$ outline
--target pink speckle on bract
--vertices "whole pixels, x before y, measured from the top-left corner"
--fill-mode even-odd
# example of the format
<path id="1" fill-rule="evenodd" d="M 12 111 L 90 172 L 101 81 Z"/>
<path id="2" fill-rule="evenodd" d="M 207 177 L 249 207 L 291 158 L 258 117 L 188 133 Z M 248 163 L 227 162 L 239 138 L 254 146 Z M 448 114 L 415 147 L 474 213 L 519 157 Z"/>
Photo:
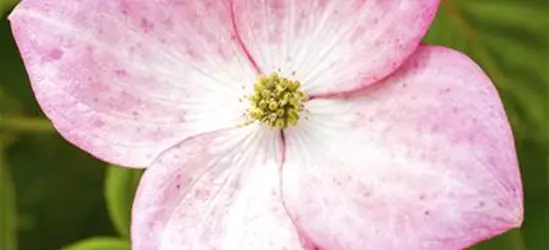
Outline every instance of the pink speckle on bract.
<path id="1" fill-rule="evenodd" d="M 63 51 L 59 49 L 55 48 L 51 50 L 46 58 L 46 59 L 53 60 L 60 60 L 63 55 Z"/>
<path id="2" fill-rule="evenodd" d="M 461 249 L 521 225 L 523 214 L 521 184 L 511 130 L 496 90 L 484 72 L 467 56 L 447 48 L 419 44 L 436 14 L 438 0 L 392 0 L 188 0 L 182 1 L 170 0 L 23 0 L 10 16 L 12 28 L 38 101 L 61 135 L 78 147 L 107 162 L 130 167 L 147 167 L 135 200 L 132 224 L 132 250 L 208 249 L 268 250 L 289 249 L 358 250 L 367 249 Z M 311 97 L 306 103 L 297 125 L 276 129 L 249 118 L 250 104 L 247 100 L 259 75 L 272 73 L 301 82 L 301 90 Z"/>

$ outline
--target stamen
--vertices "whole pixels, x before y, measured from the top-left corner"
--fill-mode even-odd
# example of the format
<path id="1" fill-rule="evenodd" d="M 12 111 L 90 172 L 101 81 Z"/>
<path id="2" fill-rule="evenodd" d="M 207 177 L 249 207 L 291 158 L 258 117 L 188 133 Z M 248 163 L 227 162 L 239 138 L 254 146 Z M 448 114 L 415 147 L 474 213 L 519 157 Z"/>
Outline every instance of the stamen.
<path id="1" fill-rule="evenodd" d="M 248 110 L 248 116 L 253 120 L 259 121 L 274 128 L 284 128 L 296 125 L 300 118 L 299 113 L 304 110 L 304 103 L 308 101 L 308 97 L 304 92 L 299 90 L 302 83 L 298 81 L 280 77 L 278 73 L 273 73 L 268 76 L 260 75 L 255 85 L 253 94 L 248 98 L 252 105 Z"/>

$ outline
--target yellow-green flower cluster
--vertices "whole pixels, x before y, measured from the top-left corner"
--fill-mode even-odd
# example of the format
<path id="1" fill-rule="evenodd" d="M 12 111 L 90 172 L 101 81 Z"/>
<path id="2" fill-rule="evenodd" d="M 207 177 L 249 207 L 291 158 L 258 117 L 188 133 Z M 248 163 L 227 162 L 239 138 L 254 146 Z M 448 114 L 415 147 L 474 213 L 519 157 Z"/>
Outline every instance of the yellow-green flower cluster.
<path id="1" fill-rule="evenodd" d="M 260 75 L 254 87 L 254 92 L 249 98 L 251 103 L 251 107 L 248 111 L 250 118 L 261 122 L 275 128 L 287 128 L 285 127 L 296 125 L 299 119 L 299 114 L 304 108 L 304 103 L 308 100 L 308 96 L 303 92 L 299 90 L 301 85 L 299 81 L 292 80 L 281 77 L 276 73 L 273 73 L 268 76 Z"/>

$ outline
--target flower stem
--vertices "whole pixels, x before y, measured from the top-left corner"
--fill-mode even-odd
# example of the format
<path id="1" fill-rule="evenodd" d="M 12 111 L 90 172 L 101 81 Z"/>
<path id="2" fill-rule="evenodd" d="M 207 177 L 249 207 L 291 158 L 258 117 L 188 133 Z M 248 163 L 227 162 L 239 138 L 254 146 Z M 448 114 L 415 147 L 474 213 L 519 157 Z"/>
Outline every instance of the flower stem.
<path id="1" fill-rule="evenodd" d="M 521 230 L 519 229 L 515 229 L 513 230 L 508 232 L 508 234 L 509 240 L 510 240 L 513 247 L 512 249 L 519 250 L 526 250 L 526 247 L 524 242 L 522 238 Z"/>
<path id="2" fill-rule="evenodd" d="M 42 118 L 19 117 L 13 116 L 0 116 L 0 131 L 5 130 L 15 132 L 35 132 L 39 133 L 48 132 L 53 132 L 55 131 L 50 121 Z"/>

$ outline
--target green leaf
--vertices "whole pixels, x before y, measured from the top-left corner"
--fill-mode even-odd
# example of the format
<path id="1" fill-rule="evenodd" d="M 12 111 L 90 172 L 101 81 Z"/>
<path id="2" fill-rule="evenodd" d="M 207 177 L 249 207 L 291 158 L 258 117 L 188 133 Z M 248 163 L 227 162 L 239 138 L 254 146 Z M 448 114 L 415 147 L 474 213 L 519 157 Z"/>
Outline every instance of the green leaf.
<path id="1" fill-rule="evenodd" d="M 525 193 L 525 221 L 521 230 L 514 230 L 475 246 L 474 249 L 496 249 L 500 250 L 511 249 L 545 249 L 547 245 L 548 202 L 546 200 L 548 188 L 548 170 L 547 157 L 549 137 L 547 130 L 549 122 L 549 107 L 547 103 L 549 91 L 549 72 L 548 68 L 549 40 L 547 33 L 549 29 L 549 13 L 546 0 L 530 0 L 526 1 L 506 0 L 442 0 L 440 11 L 425 40 L 429 44 L 445 45 L 461 51 L 473 58 L 485 70 L 499 90 L 514 131 Z"/>
<path id="2" fill-rule="evenodd" d="M 105 174 L 105 164 L 93 158 L 62 139 L 57 133 L 39 135 L 27 134 L 21 134 L 17 139 L 8 149 L 6 154 L 17 193 L 18 215 L 19 249 L 26 250 L 59 249 L 68 243 L 96 235 L 107 235 L 115 233 L 109 221 L 102 190 Z"/>
<path id="3" fill-rule="evenodd" d="M 16 212 L 15 197 L 14 186 L 9 171 L 9 169 L 4 159 L 4 147 L 1 135 L 0 136 L 0 249 L 5 250 L 17 250 L 16 223 Z"/>
<path id="4" fill-rule="evenodd" d="M 9 9 L 15 5 L 20 0 L 0 0 L 0 15 L 2 15 Z"/>
<path id="5" fill-rule="evenodd" d="M 131 217 L 131 209 L 137 186 L 142 174 L 141 170 L 125 168 L 116 166 L 110 166 L 108 170 L 105 185 L 105 194 L 108 211 L 112 221 L 119 234 L 126 237 L 129 237 L 129 232 Z"/>
<path id="6" fill-rule="evenodd" d="M 62 250 L 130 250 L 131 248 L 130 243 L 127 239 L 123 239 L 110 237 L 96 237 L 88 239 L 73 244 L 69 246 L 63 248 Z"/>

